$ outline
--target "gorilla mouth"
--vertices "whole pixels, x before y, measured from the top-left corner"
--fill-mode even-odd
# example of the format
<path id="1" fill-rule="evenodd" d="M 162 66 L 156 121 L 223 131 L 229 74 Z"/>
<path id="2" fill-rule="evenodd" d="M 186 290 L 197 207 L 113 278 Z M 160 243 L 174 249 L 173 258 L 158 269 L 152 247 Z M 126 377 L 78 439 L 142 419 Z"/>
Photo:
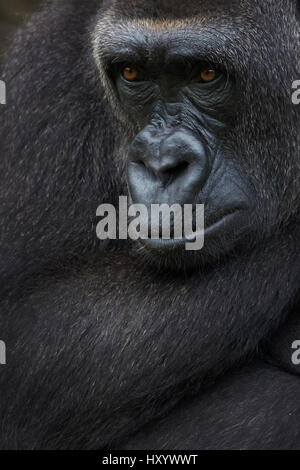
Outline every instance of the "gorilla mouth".
<path id="1" fill-rule="evenodd" d="M 239 237 L 242 227 L 248 226 L 249 218 L 248 211 L 243 208 L 238 208 L 228 211 L 214 221 L 211 221 L 207 227 L 205 226 L 204 231 L 199 232 L 194 232 L 193 238 L 188 238 L 184 236 L 182 239 L 174 239 L 176 238 L 165 239 L 161 237 L 157 239 L 150 238 L 141 240 L 141 243 L 147 247 L 154 250 L 180 250 L 184 247 L 186 243 L 193 243 L 200 236 L 204 236 L 204 244 L 203 249 L 205 249 L 207 244 L 213 242 L 213 241 L 224 240 L 234 243 Z"/>

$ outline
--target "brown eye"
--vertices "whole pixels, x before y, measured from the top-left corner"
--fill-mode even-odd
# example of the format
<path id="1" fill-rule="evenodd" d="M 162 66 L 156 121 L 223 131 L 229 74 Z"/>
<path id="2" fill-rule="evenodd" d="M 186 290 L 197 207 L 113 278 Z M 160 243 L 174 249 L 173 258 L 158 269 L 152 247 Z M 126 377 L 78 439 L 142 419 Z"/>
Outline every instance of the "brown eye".
<path id="1" fill-rule="evenodd" d="M 136 79 L 138 75 L 137 69 L 134 67 L 128 66 L 124 68 L 122 72 L 123 77 L 128 81 L 132 81 L 136 80 Z"/>
<path id="2" fill-rule="evenodd" d="M 209 82 L 213 81 L 216 77 L 216 71 L 213 69 L 209 67 L 204 67 L 201 71 L 200 76 L 201 74 L 201 79 L 205 82 Z"/>

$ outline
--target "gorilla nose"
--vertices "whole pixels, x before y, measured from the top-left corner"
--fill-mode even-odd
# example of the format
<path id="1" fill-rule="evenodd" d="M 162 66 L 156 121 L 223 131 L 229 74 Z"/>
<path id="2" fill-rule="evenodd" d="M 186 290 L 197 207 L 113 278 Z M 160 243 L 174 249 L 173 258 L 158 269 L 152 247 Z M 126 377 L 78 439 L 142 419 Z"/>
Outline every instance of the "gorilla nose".
<path id="1" fill-rule="evenodd" d="M 173 183 L 175 179 L 181 177 L 187 169 L 189 165 L 189 162 L 180 158 L 180 154 L 177 157 L 167 156 L 157 159 L 150 159 L 143 162 L 148 169 L 159 179 L 164 186 L 166 186 Z"/>
<path id="2" fill-rule="evenodd" d="M 137 136 L 131 147 L 128 165 L 128 182 L 133 202 L 170 203 L 193 203 L 207 176 L 208 162 L 204 144 L 197 138 L 185 130 L 176 130 L 170 135 L 159 135 L 151 129 L 146 129 Z"/>

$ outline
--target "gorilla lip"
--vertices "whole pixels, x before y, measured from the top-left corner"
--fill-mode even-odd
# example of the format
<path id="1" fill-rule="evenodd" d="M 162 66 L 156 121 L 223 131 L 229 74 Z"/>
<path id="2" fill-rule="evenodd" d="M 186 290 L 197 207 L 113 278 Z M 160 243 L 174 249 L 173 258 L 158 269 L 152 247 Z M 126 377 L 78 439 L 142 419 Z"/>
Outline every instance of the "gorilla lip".
<path id="1" fill-rule="evenodd" d="M 236 218 L 245 215 L 245 210 L 240 209 L 230 213 L 224 215 L 217 221 L 207 227 L 204 228 L 204 244 L 207 237 L 215 237 L 220 235 L 220 231 L 224 230 L 229 230 L 234 229 L 236 220 Z M 191 243 L 197 239 L 201 235 L 197 231 L 192 238 L 183 237 L 183 238 L 178 240 L 173 238 L 168 240 L 163 238 L 155 239 L 143 239 L 139 240 L 145 245 L 148 246 L 152 249 L 165 249 L 169 250 L 176 249 L 180 248 L 187 243 Z"/>
<path id="2" fill-rule="evenodd" d="M 237 206 L 228 207 L 224 207 L 223 212 L 213 220 L 205 214 L 205 205 L 199 203 L 179 205 L 175 203 L 170 206 L 169 204 L 158 204 L 152 203 L 150 209 L 147 205 L 135 203 L 131 196 L 119 196 L 119 232 L 117 237 L 116 230 L 108 230 L 114 236 L 108 238 L 124 240 L 130 238 L 135 241 L 139 241 L 150 248 L 159 250 L 164 249 L 168 250 L 177 249 L 181 249 L 184 245 L 186 251 L 199 251 L 203 249 L 206 241 L 214 240 L 215 243 L 221 238 L 225 238 L 229 241 L 234 241 L 238 233 L 242 227 L 249 224 L 249 207 L 245 204 Z M 109 207 L 100 205 L 96 214 L 101 217 L 110 211 Z M 130 229 L 131 223 L 129 219 L 137 224 L 138 220 L 140 230 L 135 232 L 133 237 Z M 105 235 L 106 231 L 102 228 L 104 219 L 99 224 L 98 236 L 101 240 L 101 232 Z M 177 206 L 180 211 L 179 220 L 173 211 Z M 114 214 L 113 217 L 115 226 L 117 225 L 116 212 L 113 207 Z M 179 223 L 180 235 L 178 236 L 178 227 L 177 223 Z M 107 217 L 108 225 L 112 222 Z M 208 227 L 204 226 L 207 219 Z M 169 212 L 165 212 L 166 206 L 166 205 Z M 163 231 L 167 228 L 167 232 Z"/>

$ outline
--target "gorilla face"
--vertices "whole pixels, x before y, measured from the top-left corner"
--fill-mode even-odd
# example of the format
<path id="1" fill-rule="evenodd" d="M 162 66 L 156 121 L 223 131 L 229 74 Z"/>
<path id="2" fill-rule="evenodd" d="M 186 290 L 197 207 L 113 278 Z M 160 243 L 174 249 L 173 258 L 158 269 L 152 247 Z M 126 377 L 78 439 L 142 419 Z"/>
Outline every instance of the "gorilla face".
<path id="1" fill-rule="evenodd" d="M 234 80 L 227 73 L 216 66 L 204 63 L 193 54 L 190 56 L 188 51 L 173 51 L 167 36 L 165 45 L 163 41 L 155 48 L 154 59 L 144 64 L 139 62 L 133 50 L 130 59 L 134 66 L 121 65 L 113 72 L 118 95 L 126 115 L 132 116 L 134 126 L 138 131 L 131 144 L 128 159 L 127 176 L 130 195 L 134 203 L 142 203 L 150 208 L 151 204 L 181 204 L 205 204 L 205 249 L 210 238 L 221 240 L 230 236 L 232 242 L 239 238 L 245 226 L 252 203 L 251 189 L 247 180 L 241 176 L 238 166 L 228 162 L 222 143 L 222 136 L 230 124 L 234 93 Z M 158 247 L 162 250 L 174 247 L 175 240 L 162 240 L 158 243 L 150 239 L 144 242 L 151 248 Z M 185 240 L 178 242 L 178 249 L 184 248 Z M 140 52 L 142 57 L 148 55 L 145 50 Z"/>
<path id="2" fill-rule="evenodd" d="M 266 135 L 259 128 L 254 130 L 260 141 L 250 143 L 250 130 L 241 129 L 239 119 L 244 119 L 243 108 L 245 89 L 249 88 L 249 57 L 240 58 L 235 43 L 242 39 L 242 32 L 231 27 L 231 42 L 226 37 L 226 25 L 210 26 L 208 20 L 206 26 L 190 24 L 188 20 L 157 21 L 148 19 L 133 22 L 127 17 L 123 22 L 113 26 L 113 34 L 102 26 L 96 29 L 94 54 L 100 70 L 103 84 L 117 117 L 123 124 L 128 148 L 127 163 L 127 183 L 132 202 L 146 205 L 150 209 L 151 204 L 194 204 L 205 204 L 205 244 L 200 253 L 193 253 L 193 260 L 205 262 L 217 259 L 231 250 L 266 233 L 278 214 L 278 193 L 273 197 L 268 179 L 271 175 L 271 168 L 261 168 L 262 162 L 266 160 L 268 150 L 265 145 Z M 185 251 L 185 240 L 169 240 L 146 240 L 142 242 L 155 258 L 155 250 L 162 257 L 184 260 L 189 256 Z M 258 116 L 270 97 L 263 95 L 260 103 L 246 109 L 252 116 L 251 121 L 255 122 L 254 113 L 266 127 L 264 116 Z M 259 174 L 260 185 L 255 184 Z M 257 77 L 257 87 L 262 78 Z M 110 24 L 114 20 L 111 12 Z"/>

